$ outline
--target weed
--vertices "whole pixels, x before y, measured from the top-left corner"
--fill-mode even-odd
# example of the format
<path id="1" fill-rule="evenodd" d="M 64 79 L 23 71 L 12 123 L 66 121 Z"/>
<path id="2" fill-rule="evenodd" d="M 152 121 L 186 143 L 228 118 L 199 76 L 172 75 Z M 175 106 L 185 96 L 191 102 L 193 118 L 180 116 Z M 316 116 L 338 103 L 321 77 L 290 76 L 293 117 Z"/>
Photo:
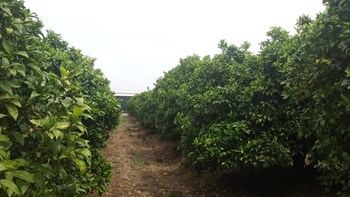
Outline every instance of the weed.
<path id="1" fill-rule="evenodd" d="M 143 168 L 144 164 L 143 160 L 142 159 L 139 155 L 135 154 L 133 154 L 132 162 L 135 167 L 135 168 L 139 169 Z"/>

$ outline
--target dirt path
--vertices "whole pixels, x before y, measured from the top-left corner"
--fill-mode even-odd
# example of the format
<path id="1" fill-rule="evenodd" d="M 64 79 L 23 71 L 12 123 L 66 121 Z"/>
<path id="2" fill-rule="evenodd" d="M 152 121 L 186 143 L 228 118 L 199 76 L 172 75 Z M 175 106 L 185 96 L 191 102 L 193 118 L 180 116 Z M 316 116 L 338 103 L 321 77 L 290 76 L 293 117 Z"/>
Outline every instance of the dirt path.
<path id="1" fill-rule="evenodd" d="M 191 169 L 186 169 L 181 166 L 183 160 L 180 154 L 176 150 L 176 144 L 169 142 L 163 142 L 159 140 L 156 134 L 150 133 L 138 126 L 136 120 L 132 117 L 124 116 L 121 124 L 116 132 L 111 133 L 108 145 L 103 152 L 107 160 L 113 163 L 113 175 L 107 192 L 102 196 L 109 197 L 151 197 L 214 196 L 246 196 L 250 197 L 259 196 L 325 196 L 319 188 L 314 185 L 312 180 L 301 177 L 296 179 L 289 174 L 283 175 L 279 172 L 268 172 L 268 174 L 248 174 L 216 173 L 206 172 L 198 174 Z"/>
<path id="2" fill-rule="evenodd" d="M 187 169 L 181 168 L 182 157 L 176 150 L 176 144 L 169 142 L 163 142 L 158 139 L 157 135 L 148 132 L 137 125 L 136 120 L 132 117 L 124 116 L 122 123 L 118 128 L 117 132 L 112 134 L 108 142 L 109 146 L 104 150 L 104 154 L 113 165 L 113 176 L 108 191 L 104 196 L 138 196 L 143 197 L 152 196 L 191 196 L 197 192 L 191 187 L 191 180 L 187 177 L 192 176 L 196 177 L 197 175 Z"/>

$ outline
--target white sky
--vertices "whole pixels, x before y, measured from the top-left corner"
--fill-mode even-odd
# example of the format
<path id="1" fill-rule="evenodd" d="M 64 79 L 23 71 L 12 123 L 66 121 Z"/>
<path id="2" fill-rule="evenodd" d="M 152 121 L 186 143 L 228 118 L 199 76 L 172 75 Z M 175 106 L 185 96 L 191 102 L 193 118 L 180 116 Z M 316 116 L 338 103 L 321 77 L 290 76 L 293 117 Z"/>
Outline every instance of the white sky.
<path id="1" fill-rule="evenodd" d="M 313 18 L 320 12 L 325 10 L 321 0 L 171 0 L 43 0 L 26 0 L 25 5 L 33 12 L 37 13 L 39 17 L 44 23 L 46 29 L 50 29 L 61 35 L 70 45 L 82 50 L 83 54 L 96 58 L 96 68 L 101 68 L 105 75 L 111 82 L 111 89 L 117 91 L 135 91 L 144 90 L 148 87 L 152 88 L 156 79 L 162 76 L 164 71 L 167 71 L 176 66 L 181 58 L 194 54 L 202 56 L 215 54 L 219 52 L 217 48 L 220 39 L 226 39 L 230 44 L 241 45 L 245 40 L 252 44 L 251 51 L 259 52 L 259 43 L 265 39 L 265 34 L 271 26 L 280 26 L 293 33 L 297 18 L 303 14 L 309 15 Z"/>

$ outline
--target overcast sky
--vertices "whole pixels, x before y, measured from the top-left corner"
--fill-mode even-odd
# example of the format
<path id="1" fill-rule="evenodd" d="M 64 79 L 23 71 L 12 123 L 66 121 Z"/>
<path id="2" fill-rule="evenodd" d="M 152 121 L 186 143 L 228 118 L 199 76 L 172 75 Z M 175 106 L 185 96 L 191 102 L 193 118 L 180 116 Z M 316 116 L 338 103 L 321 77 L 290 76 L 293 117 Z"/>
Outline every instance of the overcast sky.
<path id="1" fill-rule="evenodd" d="M 294 29 L 297 18 L 305 13 L 313 18 L 320 12 L 325 10 L 321 0 L 171 0 L 43 0 L 26 0 L 25 5 L 33 12 L 37 13 L 39 17 L 44 23 L 46 29 L 50 29 L 61 35 L 70 45 L 82 50 L 83 54 L 96 58 L 96 68 L 101 68 L 105 75 L 111 82 L 111 88 L 116 91 L 138 91 L 153 87 L 153 83 L 167 71 L 176 66 L 180 58 L 184 58 L 189 55 L 197 54 L 201 56 L 213 55 L 219 52 L 217 47 L 220 40 L 225 39 L 231 44 L 239 45 L 246 41 L 250 42 L 252 46 L 250 50 L 254 52 L 259 52 L 259 43 L 265 39 L 265 35 L 271 26 L 280 26 L 294 34 Z"/>

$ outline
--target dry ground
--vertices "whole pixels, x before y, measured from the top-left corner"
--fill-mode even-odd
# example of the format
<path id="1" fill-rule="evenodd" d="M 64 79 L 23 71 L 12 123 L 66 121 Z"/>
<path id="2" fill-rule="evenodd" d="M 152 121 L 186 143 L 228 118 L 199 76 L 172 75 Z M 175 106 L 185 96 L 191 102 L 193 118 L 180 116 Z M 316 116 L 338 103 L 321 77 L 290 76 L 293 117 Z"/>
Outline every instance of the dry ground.
<path id="1" fill-rule="evenodd" d="M 288 171 L 278 170 L 273 170 L 256 173 L 251 172 L 219 173 L 205 172 L 198 174 L 192 169 L 187 169 L 182 166 L 183 158 L 180 153 L 176 150 L 176 144 L 172 142 L 167 142 L 159 140 L 157 135 L 139 127 L 135 118 L 127 116 L 123 116 L 123 120 L 117 131 L 112 133 L 109 140 L 108 146 L 103 150 L 105 158 L 113 164 L 113 175 L 108 190 L 103 196 L 108 197 L 172 197 L 193 196 L 197 197 L 204 196 L 238 196 L 254 197 L 263 196 L 285 196 L 294 197 L 305 196 L 329 196 L 323 192 L 310 176 L 297 176 Z"/>

